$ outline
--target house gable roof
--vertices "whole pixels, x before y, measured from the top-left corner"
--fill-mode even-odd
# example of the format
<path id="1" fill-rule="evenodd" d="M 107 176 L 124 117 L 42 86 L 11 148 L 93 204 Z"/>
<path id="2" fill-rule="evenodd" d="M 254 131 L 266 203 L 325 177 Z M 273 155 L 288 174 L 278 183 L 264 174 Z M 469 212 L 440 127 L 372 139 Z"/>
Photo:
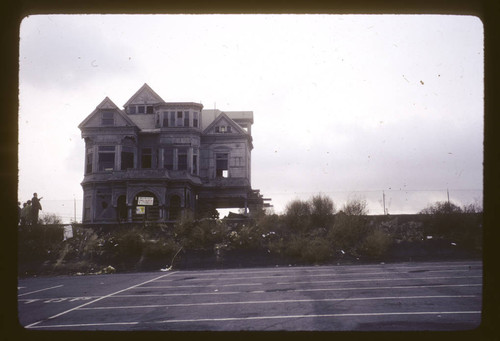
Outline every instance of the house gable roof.
<path id="1" fill-rule="evenodd" d="M 164 100 L 152 89 L 146 83 L 124 104 L 124 108 L 132 104 L 151 104 L 164 103 Z"/>
<path id="2" fill-rule="evenodd" d="M 235 122 L 226 114 L 222 111 L 215 119 L 203 132 L 205 134 L 215 134 L 215 127 L 221 125 L 228 126 L 228 125 L 232 127 L 231 132 L 232 133 L 227 133 L 228 135 L 238 133 L 236 134 L 247 135 L 247 133 Z"/>
<path id="3" fill-rule="evenodd" d="M 110 100 L 107 96 L 96 108 L 93 112 L 84 119 L 78 126 L 79 130 L 83 128 L 88 125 L 87 124 L 93 120 L 96 115 L 103 111 L 112 111 L 117 113 L 125 122 L 125 126 L 136 126 L 136 124 L 121 110 L 117 107 L 115 103 Z"/>

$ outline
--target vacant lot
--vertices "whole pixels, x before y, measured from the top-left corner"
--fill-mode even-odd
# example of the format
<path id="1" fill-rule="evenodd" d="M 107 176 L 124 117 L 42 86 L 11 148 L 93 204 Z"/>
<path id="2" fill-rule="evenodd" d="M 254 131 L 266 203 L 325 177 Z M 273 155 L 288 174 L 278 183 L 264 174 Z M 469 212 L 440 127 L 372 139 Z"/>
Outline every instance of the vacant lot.
<path id="1" fill-rule="evenodd" d="M 478 261 L 458 261 L 454 262 L 429 262 L 342 266 L 288 267 L 165 272 L 34 278 L 21 279 L 18 283 L 19 324 L 30 330 L 209 330 L 246 330 L 329 331 L 352 330 L 467 330 L 477 328 L 481 323 L 482 281 L 482 263 Z"/>

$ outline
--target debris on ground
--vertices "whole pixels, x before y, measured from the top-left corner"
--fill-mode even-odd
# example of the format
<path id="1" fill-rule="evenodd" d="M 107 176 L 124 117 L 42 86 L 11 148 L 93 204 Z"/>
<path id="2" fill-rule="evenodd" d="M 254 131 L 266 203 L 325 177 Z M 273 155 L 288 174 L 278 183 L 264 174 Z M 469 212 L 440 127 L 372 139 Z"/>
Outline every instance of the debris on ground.
<path id="1" fill-rule="evenodd" d="M 112 266 L 110 265 L 97 272 L 94 274 L 111 274 L 116 272 L 116 269 Z"/>

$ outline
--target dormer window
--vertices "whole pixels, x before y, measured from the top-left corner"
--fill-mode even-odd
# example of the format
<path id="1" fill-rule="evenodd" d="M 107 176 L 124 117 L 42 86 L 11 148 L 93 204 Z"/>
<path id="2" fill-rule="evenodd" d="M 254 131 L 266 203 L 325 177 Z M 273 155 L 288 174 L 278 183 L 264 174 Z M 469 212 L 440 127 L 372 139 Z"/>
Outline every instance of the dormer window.
<path id="1" fill-rule="evenodd" d="M 103 112 L 102 115 L 102 120 L 101 122 L 103 126 L 113 126 L 114 124 L 114 113 L 112 112 Z"/>
<path id="2" fill-rule="evenodd" d="M 231 127 L 232 126 L 216 126 L 215 128 L 215 132 L 218 133 L 230 133 L 232 132 Z"/>

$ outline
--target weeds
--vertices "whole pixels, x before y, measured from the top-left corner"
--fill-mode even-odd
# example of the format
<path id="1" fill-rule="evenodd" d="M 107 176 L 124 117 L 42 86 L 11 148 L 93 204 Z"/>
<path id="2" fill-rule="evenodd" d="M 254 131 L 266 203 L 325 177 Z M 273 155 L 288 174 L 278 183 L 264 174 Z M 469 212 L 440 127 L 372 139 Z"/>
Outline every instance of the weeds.
<path id="1" fill-rule="evenodd" d="M 385 260 L 396 243 L 422 243 L 426 235 L 433 235 L 434 239 L 450 240 L 464 248 L 477 252 L 482 250 L 482 213 L 435 212 L 430 209 L 425 213 L 410 219 L 398 217 L 367 217 L 366 202 L 351 201 L 344 205 L 341 211 L 335 214 L 335 206 L 329 198 L 318 195 L 307 201 L 297 200 L 288 205 L 286 215 L 260 214 L 252 220 L 238 225 L 228 225 L 223 220 L 208 218 L 197 220 L 183 220 L 174 225 L 151 224 L 86 227 L 82 225 L 73 225 L 73 238 L 63 241 L 63 225 L 45 225 L 19 228 L 19 275 L 67 273 L 106 273 L 105 268 L 111 265 L 116 271 L 161 268 L 185 262 L 184 256 L 186 252 L 196 252 L 206 258 L 212 257 L 219 261 L 233 251 L 253 254 L 270 255 L 287 261 L 305 264 L 317 264 L 334 262 L 343 257 L 350 259 L 357 258 L 365 260 Z"/>

